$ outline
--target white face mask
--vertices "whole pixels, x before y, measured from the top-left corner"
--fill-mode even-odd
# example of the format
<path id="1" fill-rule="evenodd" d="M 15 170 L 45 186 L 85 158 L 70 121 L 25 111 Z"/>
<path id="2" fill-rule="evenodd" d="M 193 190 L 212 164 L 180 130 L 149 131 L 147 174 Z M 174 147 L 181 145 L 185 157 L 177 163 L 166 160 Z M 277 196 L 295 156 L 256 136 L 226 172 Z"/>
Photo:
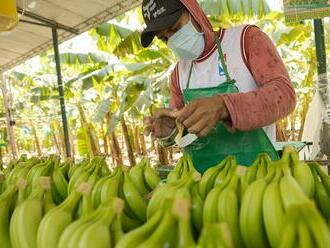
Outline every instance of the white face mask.
<path id="1" fill-rule="evenodd" d="M 168 39 L 167 45 L 174 53 L 178 58 L 186 60 L 194 60 L 198 58 L 202 53 L 205 47 L 204 35 L 196 30 L 193 24 L 190 19 L 190 21 L 174 34 Z"/>

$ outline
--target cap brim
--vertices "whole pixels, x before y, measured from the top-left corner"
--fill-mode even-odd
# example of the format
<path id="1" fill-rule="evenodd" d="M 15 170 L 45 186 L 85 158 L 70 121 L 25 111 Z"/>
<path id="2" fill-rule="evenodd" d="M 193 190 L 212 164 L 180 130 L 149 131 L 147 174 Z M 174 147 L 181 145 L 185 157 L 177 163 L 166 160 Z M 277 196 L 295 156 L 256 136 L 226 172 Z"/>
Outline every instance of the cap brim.
<path id="1" fill-rule="evenodd" d="M 171 14 L 166 16 L 161 17 L 156 19 L 148 25 L 146 29 L 142 32 L 141 37 L 141 43 L 143 47 L 148 47 L 151 43 L 155 36 L 157 32 L 164 30 L 171 27 L 172 26 L 176 23 L 181 16 L 184 10 L 184 8 L 182 8 Z"/>

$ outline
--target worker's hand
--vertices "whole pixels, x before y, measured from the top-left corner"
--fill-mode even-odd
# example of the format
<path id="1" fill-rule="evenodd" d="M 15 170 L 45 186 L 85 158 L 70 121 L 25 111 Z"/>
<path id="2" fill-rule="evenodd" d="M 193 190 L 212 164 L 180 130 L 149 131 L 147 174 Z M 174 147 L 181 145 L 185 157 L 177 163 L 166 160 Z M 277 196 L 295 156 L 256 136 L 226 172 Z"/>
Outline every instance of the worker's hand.
<path id="1" fill-rule="evenodd" d="M 146 117 L 144 120 L 144 123 L 146 127 L 145 130 L 145 134 L 147 135 L 151 134 L 153 138 L 159 138 L 168 137 L 172 132 L 176 125 L 176 123 L 175 118 L 171 116 L 171 114 L 170 110 L 166 109 L 160 109 L 156 111 L 154 115 L 150 117 Z"/>
<path id="2" fill-rule="evenodd" d="M 188 132 L 193 133 L 201 137 L 205 136 L 217 125 L 219 121 L 226 121 L 230 118 L 228 110 L 225 104 L 222 96 L 215 96 L 213 97 L 208 97 L 194 100 L 187 105 L 182 109 L 180 111 L 172 112 L 172 116 L 174 117 L 188 129 Z"/>

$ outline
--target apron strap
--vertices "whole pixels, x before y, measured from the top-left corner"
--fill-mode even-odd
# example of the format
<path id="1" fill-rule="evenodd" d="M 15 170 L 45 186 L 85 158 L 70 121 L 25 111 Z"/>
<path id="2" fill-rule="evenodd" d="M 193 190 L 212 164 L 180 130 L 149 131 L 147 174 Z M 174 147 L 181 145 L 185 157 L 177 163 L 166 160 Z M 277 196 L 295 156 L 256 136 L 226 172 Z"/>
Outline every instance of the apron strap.
<path id="1" fill-rule="evenodd" d="M 188 79 L 186 89 L 189 89 L 190 85 L 192 70 L 193 66 L 193 62 L 192 60 L 191 65 L 189 71 Z"/>
<path id="2" fill-rule="evenodd" d="M 230 76 L 228 70 L 227 64 L 225 60 L 224 55 L 221 44 L 220 39 L 216 32 L 214 32 L 215 40 L 217 45 L 220 61 L 224 71 L 226 79 L 227 82 L 231 82 L 233 81 Z"/>
<path id="3" fill-rule="evenodd" d="M 214 31 L 215 42 L 216 42 L 219 55 L 220 62 L 223 68 L 225 74 L 226 80 L 226 82 L 230 82 L 234 83 L 235 82 L 230 76 L 228 70 L 227 64 L 225 60 L 224 55 L 221 44 L 221 42 L 217 33 L 215 32 Z M 193 66 L 193 60 L 192 62 L 189 71 L 188 79 L 186 89 L 189 89 L 190 85 L 191 77 Z"/>

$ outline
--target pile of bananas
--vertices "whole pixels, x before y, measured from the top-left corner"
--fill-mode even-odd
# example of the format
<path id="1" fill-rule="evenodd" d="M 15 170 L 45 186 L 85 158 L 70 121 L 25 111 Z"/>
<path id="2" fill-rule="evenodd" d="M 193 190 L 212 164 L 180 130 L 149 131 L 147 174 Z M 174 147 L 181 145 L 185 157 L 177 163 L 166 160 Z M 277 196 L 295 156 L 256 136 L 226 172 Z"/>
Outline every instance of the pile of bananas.
<path id="1" fill-rule="evenodd" d="M 330 242 L 329 231 L 327 226 L 319 213 L 315 208 L 312 203 L 309 203 L 297 205 L 293 205 L 288 209 L 287 218 L 284 222 L 283 231 L 283 235 L 281 241 L 281 247 L 329 247 Z"/>
<path id="2" fill-rule="evenodd" d="M 228 157 L 217 166 L 209 169 L 203 176 L 199 184 L 200 195 L 206 199 L 203 208 L 203 221 L 204 225 L 220 223 L 226 223 L 231 233 L 234 247 L 297 247 L 297 241 L 290 246 L 282 239 L 286 235 L 284 230 L 286 220 L 291 218 L 291 207 L 303 208 L 307 205 L 311 212 L 318 216 L 318 223 L 324 227 L 329 219 L 329 196 L 326 194 L 330 178 L 317 164 L 308 165 L 298 160 L 298 154 L 291 148 L 286 148 L 281 159 L 275 162 L 271 161 L 267 154 L 260 154 L 252 166 L 244 170 L 236 164 L 234 157 Z M 313 235 L 318 235 L 319 240 L 329 240 L 330 231 L 326 228 L 323 232 L 318 233 L 314 231 Z M 330 242 L 314 242 L 312 246 L 305 247 L 328 247 Z M 304 220 L 304 225 L 311 229 L 313 226 L 310 221 Z M 297 218 L 293 220 L 295 226 L 298 225 Z M 299 219 L 305 219 L 302 214 Z M 319 214 L 323 212 L 324 218 Z"/>
<path id="3" fill-rule="evenodd" d="M 154 190 L 160 182 L 160 178 L 148 159 L 144 159 L 137 165 L 130 169 L 123 166 L 110 169 L 103 157 L 96 157 L 92 159 L 86 159 L 76 165 L 70 160 L 61 163 L 59 157 L 53 156 L 46 158 L 34 158 L 28 159 L 23 155 L 19 160 L 8 164 L 6 168 L 2 168 L 0 179 L 0 247 L 26 248 L 71 247 L 110 247 L 114 247 L 124 233 L 140 226 L 146 221 L 147 203 L 150 192 Z M 91 237 L 95 237 L 99 241 L 91 243 Z"/>
<path id="4" fill-rule="evenodd" d="M 111 168 L 102 156 L 86 159 L 77 164 L 69 160 L 61 162 L 59 157 L 35 158 L 28 159 L 23 156 L 17 161 L 10 162 L 0 173 L 0 247 L 9 248 L 65 248 L 114 247 L 118 248 L 145 247 L 214 248 L 218 247 L 231 248 L 236 247 L 259 248 L 269 247 L 276 248 L 305 247 L 328 248 L 330 243 L 330 232 L 327 224 L 330 220 L 330 178 L 322 168 L 316 163 L 307 164 L 299 159 L 295 150 L 287 147 L 279 161 L 272 161 L 267 154 L 260 154 L 250 167 L 239 166 L 234 156 L 229 156 L 217 165 L 209 169 L 202 175 L 195 170 L 191 158 L 186 155 L 182 156 L 168 176 L 166 182 L 161 182 L 157 172 L 146 158 L 132 168 L 123 166 Z"/>

